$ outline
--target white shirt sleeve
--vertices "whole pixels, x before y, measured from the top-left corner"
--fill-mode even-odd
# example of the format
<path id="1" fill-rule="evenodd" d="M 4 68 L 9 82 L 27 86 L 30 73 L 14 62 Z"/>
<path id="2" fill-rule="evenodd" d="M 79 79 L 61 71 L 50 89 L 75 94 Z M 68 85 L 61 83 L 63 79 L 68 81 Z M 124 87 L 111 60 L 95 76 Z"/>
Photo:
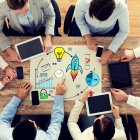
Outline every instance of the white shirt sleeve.
<path id="1" fill-rule="evenodd" d="M 140 97 L 136 97 L 131 95 L 128 96 L 127 104 L 129 104 L 131 106 L 135 107 L 135 108 L 140 110 Z"/>
<path id="2" fill-rule="evenodd" d="M 3 71 L 8 65 L 7 62 L 0 56 L 0 67 Z"/>
<path id="3" fill-rule="evenodd" d="M 89 34 L 91 34 L 88 26 L 85 19 L 85 14 L 88 7 L 89 9 L 88 4 L 89 3 L 85 0 L 86 1 L 80 0 L 78 0 L 77 4 L 76 5 L 74 15 L 76 23 L 78 26 L 82 35 L 83 36 Z"/>
<path id="4" fill-rule="evenodd" d="M 127 37 L 130 29 L 129 28 L 129 16 L 128 9 L 126 4 L 122 2 L 121 5 L 122 11 L 121 9 L 122 13 L 120 15 L 119 19 L 118 17 L 119 27 L 119 31 L 114 38 L 108 47 L 108 49 L 114 52 L 115 54 L 117 51 L 124 42 L 124 41 Z"/>
<path id="5" fill-rule="evenodd" d="M 0 80 L 0 91 L 4 86 Z"/>
<path id="6" fill-rule="evenodd" d="M 71 135 L 74 140 L 81 140 L 82 138 L 82 133 L 77 123 L 79 118 L 79 116 L 81 112 L 84 105 L 83 103 L 77 100 L 76 99 L 75 104 L 70 114 L 68 121 L 68 125 L 69 131 Z"/>
<path id="7" fill-rule="evenodd" d="M 137 47 L 137 48 L 133 50 L 136 58 L 140 57 L 140 47 Z"/>
<path id="8" fill-rule="evenodd" d="M 115 139 L 116 140 L 127 140 L 126 136 L 122 122 L 122 119 L 120 118 L 116 119 L 115 120 L 115 133 L 113 137 L 113 140 Z"/>

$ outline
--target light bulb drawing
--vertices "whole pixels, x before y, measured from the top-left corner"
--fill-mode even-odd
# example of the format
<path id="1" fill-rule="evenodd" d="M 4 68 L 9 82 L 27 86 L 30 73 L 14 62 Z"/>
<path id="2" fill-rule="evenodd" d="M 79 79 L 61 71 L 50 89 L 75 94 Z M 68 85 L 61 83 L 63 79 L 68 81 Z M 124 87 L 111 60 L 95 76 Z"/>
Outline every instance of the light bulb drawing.
<path id="1" fill-rule="evenodd" d="M 66 54 L 65 55 L 65 51 L 64 48 L 60 47 L 56 47 L 54 50 L 54 53 L 56 57 L 58 62 L 61 62 L 62 58 L 64 58 Z"/>

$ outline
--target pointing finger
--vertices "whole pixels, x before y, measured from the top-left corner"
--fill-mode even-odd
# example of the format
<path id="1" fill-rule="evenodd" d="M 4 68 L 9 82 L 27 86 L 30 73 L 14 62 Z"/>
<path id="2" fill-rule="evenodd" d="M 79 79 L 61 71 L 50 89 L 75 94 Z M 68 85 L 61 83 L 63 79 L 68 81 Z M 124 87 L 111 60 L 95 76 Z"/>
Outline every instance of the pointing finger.
<path id="1" fill-rule="evenodd" d="M 61 82 L 62 85 L 65 84 L 66 79 L 64 78 Z"/>

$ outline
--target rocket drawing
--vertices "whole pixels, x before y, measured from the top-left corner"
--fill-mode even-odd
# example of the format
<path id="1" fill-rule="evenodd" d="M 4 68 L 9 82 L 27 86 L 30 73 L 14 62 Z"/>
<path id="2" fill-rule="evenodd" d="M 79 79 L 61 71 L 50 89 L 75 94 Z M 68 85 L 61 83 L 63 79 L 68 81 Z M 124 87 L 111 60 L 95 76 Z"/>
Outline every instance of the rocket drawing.
<path id="1" fill-rule="evenodd" d="M 68 65 L 66 71 L 67 72 L 70 68 L 71 70 L 71 76 L 73 80 L 74 81 L 78 74 L 78 69 L 81 73 L 82 74 L 83 73 L 83 69 L 82 68 L 79 64 L 79 59 L 77 55 L 76 55 L 72 58 L 71 62 L 72 63 Z"/>

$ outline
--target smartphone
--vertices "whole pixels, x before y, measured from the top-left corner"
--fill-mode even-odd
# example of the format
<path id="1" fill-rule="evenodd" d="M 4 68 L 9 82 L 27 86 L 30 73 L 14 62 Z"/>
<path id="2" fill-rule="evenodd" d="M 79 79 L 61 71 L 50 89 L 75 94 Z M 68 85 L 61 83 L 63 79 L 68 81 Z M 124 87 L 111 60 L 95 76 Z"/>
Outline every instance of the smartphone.
<path id="1" fill-rule="evenodd" d="M 32 103 L 32 105 L 39 105 L 39 95 L 38 91 L 31 91 Z"/>
<path id="2" fill-rule="evenodd" d="M 97 48 L 96 57 L 99 57 L 99 59 L 102 55 L 102 51 L 103 53 L 104 46 L 100 46 L 100 44 Z"/>
<path id="3" fill-rule="evenodd" d="M 24 77 L 23 71 L 23 67 L 21 66 L 16 68 L 17 76 L 18 79 L 23 79 Z"/>

